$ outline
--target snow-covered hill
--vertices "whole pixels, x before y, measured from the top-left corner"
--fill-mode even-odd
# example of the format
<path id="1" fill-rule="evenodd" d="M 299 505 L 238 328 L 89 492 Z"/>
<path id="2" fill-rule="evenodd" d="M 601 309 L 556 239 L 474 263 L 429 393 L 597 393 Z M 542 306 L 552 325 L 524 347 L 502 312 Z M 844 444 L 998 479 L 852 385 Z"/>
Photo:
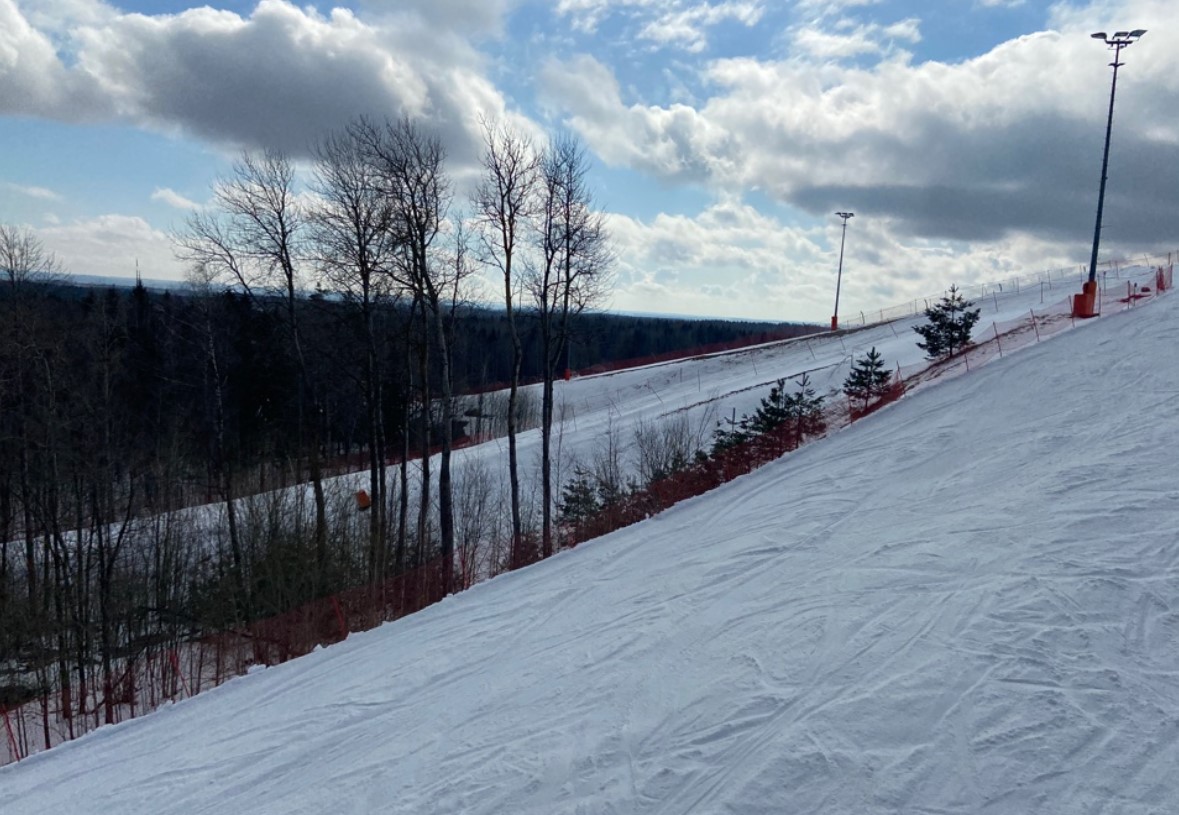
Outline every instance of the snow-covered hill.
<path id="1" fill-rule="evenodd" d="M 1173 459 L 1179 377 L 1179 300 L 1163 298 L 915 394 L 868 420 L 658 517 L 487 583 L 415 615 L 284 665 L 260 671 L 144 718 L 106 729 L 0 770 L 0 813 L 19 813 L 512 813 L 516 815 L 596 815 L 600 813 L 987 813 L 1172 812 L 1179 804 L 1179 494 Z"/>

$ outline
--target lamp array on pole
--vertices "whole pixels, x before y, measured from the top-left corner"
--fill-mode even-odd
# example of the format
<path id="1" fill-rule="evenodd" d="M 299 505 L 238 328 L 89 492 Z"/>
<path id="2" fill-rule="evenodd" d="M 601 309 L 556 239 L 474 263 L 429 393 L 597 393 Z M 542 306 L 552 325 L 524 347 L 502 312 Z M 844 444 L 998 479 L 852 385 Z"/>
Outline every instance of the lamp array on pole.
<path id="1" fill-rule="evenodd" d="M 1108 174 L 1108 165 L 1118 69 L 1122 64 L 1119 59 L 1121 50 L 1137 41 L 1146 32 L 1143 28 L 1130 31 L 1117 31 L 1111 36 L 1104 32 L 1098 32 L 1091 35 L 1093 39 L 1101 40 L 1116 53 L 1111 65 L 1113 72 L 1107 122 L 1095 228 L 1088 278 L 1079 297 L 1074 299 L 1074 315 L 1085 317 L 1096 316 L 1096 269 L 1101 233 L 1104 198 Z"/>
<path id="2" fill-rule="evenodd" d="M 836 212 L 835 214 L 842 219 L 842 231 L 841 244 L 837 277 L 837 288 L 835 300 L 834 313 L 831 320 L 831 330 L 834 331 L 838 330 L 838 308 L 841 283 L 842 267 L 844 252 L 844 247 L 846 236 L 847 221 L 855 215 L 851 212 Z"/>

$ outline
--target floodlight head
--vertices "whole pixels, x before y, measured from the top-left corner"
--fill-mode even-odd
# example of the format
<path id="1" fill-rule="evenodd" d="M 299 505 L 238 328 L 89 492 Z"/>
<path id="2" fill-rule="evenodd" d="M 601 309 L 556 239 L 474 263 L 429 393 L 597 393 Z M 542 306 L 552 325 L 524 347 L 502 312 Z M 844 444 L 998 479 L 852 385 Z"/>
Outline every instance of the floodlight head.
<path id="1" fill-rule="evenodd" d="M 1106 40 L 1107 36 L 1106 32 L 1099 32 L 1091 34 L 1091 37 L 1095 39 Z"/>
<path id="2" fill-rule="evenodd" d="M 836 212 L 835 214 L 839 217 L 843 218 L 845 221 L 850 218 L 854 217 L 854 213 L 850 212 Z"/>
<path id="3" fill-rule="evenodd" d="M 1117 40 L 1121 40 L 1125 39 L 1130 36 L 1128 31 L 1119 31 L 1114 33 L 1113 39 Z"/>
<path id="4" fill-rule="evenodd" d="M 1146 30 L 1142 29 L 1137 29 L 1129 32 L 1129 37 L 1136 40 L 1146 33 Z"/>

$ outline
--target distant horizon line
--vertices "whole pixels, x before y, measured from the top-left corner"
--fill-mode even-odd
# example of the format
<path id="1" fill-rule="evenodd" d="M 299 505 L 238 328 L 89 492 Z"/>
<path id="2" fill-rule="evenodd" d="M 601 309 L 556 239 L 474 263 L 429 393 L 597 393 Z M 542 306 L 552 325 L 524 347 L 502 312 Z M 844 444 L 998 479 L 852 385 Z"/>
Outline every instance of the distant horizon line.
<path id="1" fill-rule="evenodd" d="M 133 277 L 76 273 L 66 273 L 66 282 L 88 287 L 97 287 L 108 286 L 120 288 L 133 288 L 140 283 L 149 290 L 185 292 L 191 289 L 191 285 L 188 281 L 143 277 L 138 275 Z M 619 316 L 652 319 L 665 319 L 689 321 L 706 321 L 768 324 L 773 325 L 821 325 L 805 321 L 777 320 L 743 317 L 730 317 L 659 312 L 608 309 L 601 313 Z M 493 310 L 500 310 L 495 304 L 471 304 L 477 307 Z M 302 295 L 307 296 L 315 292 L 303 290 Z M 233 288 L 227 285 L 226 289 Z"/>

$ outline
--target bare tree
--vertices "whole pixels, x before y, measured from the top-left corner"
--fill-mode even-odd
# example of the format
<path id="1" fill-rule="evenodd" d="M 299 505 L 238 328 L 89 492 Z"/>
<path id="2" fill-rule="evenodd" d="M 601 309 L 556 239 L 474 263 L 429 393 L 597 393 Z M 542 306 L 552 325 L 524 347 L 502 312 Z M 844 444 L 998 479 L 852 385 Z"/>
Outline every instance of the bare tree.
<path id="1" fill-rule="evenodd" d="M 453 489 L 451 471 L 453 409 L 450 320 L 465 265 L 464 252 L 457 252 L 458 264 L 448 262 L 438 243 L 446 222 L 451 198 L 450 182 L 445 169 L 445 153 L 440 138 L 404 118 L 389 123 L 378 133 L 370 126 L 368 150 L 383 179 L 383 188 L 394 209 L 395 228 L 401 239 L 400 263 L 393 269 L 402 284 L 408 287 L 422 307 L 423 328 L 419 357 L 422 394 L 423 428 L 422 487 L 419 535 L 427 535 L 426 510 L 429 499 L 429 441 L 431 434 L 432 401 L 430 397 L 428 360 L 430 345 L 435 345 L 439 371 L 442 413 L 439 430 L 441 448 L 438 482 L 439 531 L 444 568 L 443 591 L 451 590 L 455 536 Z"/>
<path id="2" fill-rule="evenodd" d="M 381 371 L 376 324 L 378 303 L 398 291 L 387 273 L 404 247 L 395 219 L 397 209 L 382 189 L 382 177 L 370 159 L 368 148 L 371 127 L 361 120 L 325 140 L 316 149 L 317 166 L 314 189 L 319 199 L 311 215 L 315 262 L 327 281 L 357 308 L 364 347 L 361 381 L 364 397 L 369 465 L 369 489 L 374 501 L 369 520 L 369 579 L 375 583 L 384 576 L 387 565 L 388 515 Z"/>
<path id="3" fill-rule="evenodd" d="M 64 273 L 63 267 L 53 252 L 46 249 L 43 244 L 30 229 L 6 224 L 0 224 L 0 272 L 11 291 L 25 283 L 37 283 L 52 282 L 63 277 Z"/>
<path id="4" fill-rule="evenodd" d="M 296 408 L 300 454 L 308 455 L 308 471 L 315 497 L 315 548 L 326 553 L 326 502 L 322 480 L 322 430 L 302 338 L 298 303 L 303 283 L 300 261 L 305 249 L 307 212 L 295 189 L 295 169 L 289 158 L 279 151 L 267 150 L 261 153 L 244 153 L 235 164 L 230 175 L 214 186 L 214 207 L 192 214 L 184 231 L 175 237 L 178 257 L 205 270 L 205 274 L 240 287 L 255 302 L 262 304 L 262 294 L 279 293 L 297 373 Z"/>
<path id="5" fill-rule="evenodd" d="M 544 153 L 540 169 L 540 199 L 537 244 L 539 259 L 529 275 L 528 286 L 538 312 L 542 361 L 542 556 L 552 555 L 552 531 L 553 489 L 551 448 L 554 404 L 554 381 L 567 351 L 574 318 L 583 311 L 601 303 L 610 291 L 610 268 L 613 262 L 603 216 L 593 208 L 593 197 L 586 180 L 589 164 L 584 147 L 572 136 L 564 135 L 557 138 Z"/>
<path id="6" fill-rule="evenodd" d="M 507 417 L 512 528 L 511 568 L 523 565 L 521 505 L 517 443 L 517 404 L 523 349 L 516 314 L 523 284 L 518 269 L 518 254 L 526 237 L 529 221 L 536 213 L 536 192 L 538 184 L 539 159 L 529 139 L 506 126 L 484 121 L 483 174 L 471 200 L 477 220 L 483 259 L 500 272 L 503 282 L 503 293 L 508 326 L 513 349 Z"/>
<path id="7" fill-rule="evenodd" d="M 45 309 L 38 305 L 44 284 L 65 280 L 64 266 L 29 228 L 0 223 L 0 281 L 7 285 L 0 299 L 0 616 L 9 604 L 8 576 L 9 546 L 18 527 L 24 539 L 24 577 L 29 614 L 34 616 L 49 594 L 48 580 L 40 580 L 36 566 L 35 506 L 46 504 L 44 496 L 37 496 L 38 465 L 47 459 L 46 448 L 49 435 L 58 424 L 59 405 L 47 389 L 59 379 L 60 359 L 65 338 L 55 331 Z M 45 484 L 45 490 L 56 490 L 56 485 Z"/>
<path id="8" fill-rule="evenodd" d="M 204 353 L 204 371 L 202 393 L 206 403 L 206 414 L 210 422 L 209 449 L 210 466 L 216 475 L 225 511 L 230 555 L 231 579 L 236 595 L 235 618 L 239 612 L 248 619 L 251 613 L 250 595 L 247 586 L 246 564 L 242 546 L 237 511 L 238 492 L 226 426 L 226 389 L 228 377 L 216 334 L 212 292 L 214 273 L 201 263 L 196 263 L 188 271 L 186 276 L 200 310 L 198 330 Z"/>

